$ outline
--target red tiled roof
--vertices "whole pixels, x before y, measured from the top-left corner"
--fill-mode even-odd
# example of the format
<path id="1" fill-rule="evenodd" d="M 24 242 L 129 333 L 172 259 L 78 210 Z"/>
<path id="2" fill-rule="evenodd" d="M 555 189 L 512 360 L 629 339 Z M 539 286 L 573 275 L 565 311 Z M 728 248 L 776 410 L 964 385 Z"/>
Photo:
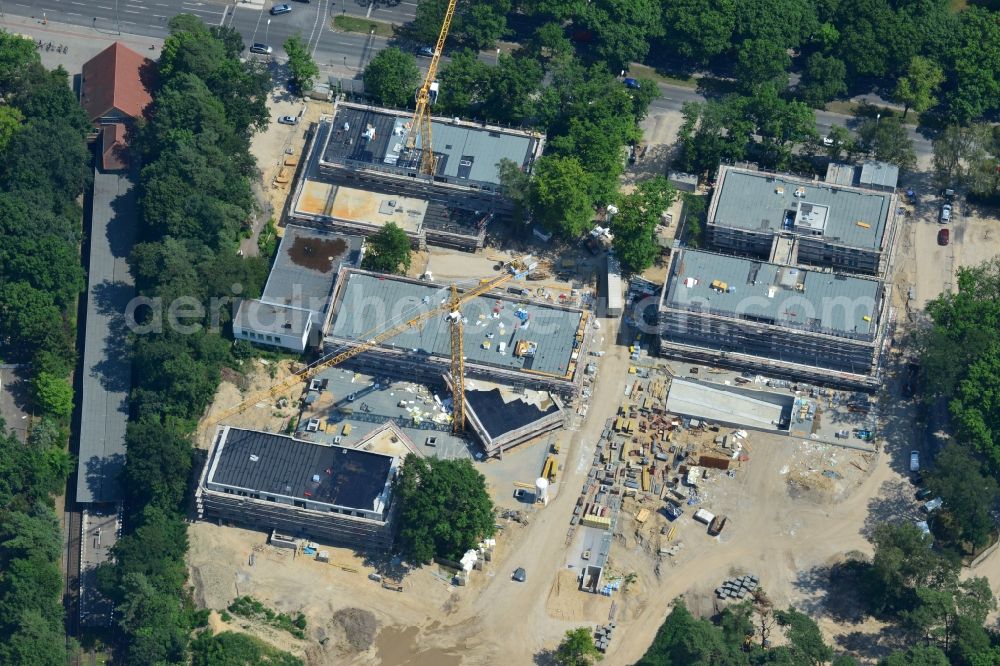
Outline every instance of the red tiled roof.
<path id="1" fill-rule="evenodd" d="M 151 100 L 151 94 L 143 82 L 141 69 L 153 64 L 151 60 L 130 49 L 120 42 L 115 42 L 83 65 L 81 103 L 91 121 L 116 113 L 138 118 Z"/>
<path id="2" fill-rule="evenodd" d="M 102 124 L 101 167 L 103 171 L 115 171 L 125 169 L 128 163 L 127 158 L 126 128 L 123 123 Z"/>

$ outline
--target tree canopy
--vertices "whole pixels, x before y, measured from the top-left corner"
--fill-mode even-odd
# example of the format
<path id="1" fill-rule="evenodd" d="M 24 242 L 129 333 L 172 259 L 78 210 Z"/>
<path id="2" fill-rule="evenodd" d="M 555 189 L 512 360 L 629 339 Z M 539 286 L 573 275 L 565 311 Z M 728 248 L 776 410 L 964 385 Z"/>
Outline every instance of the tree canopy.
<path id="1" fill-rule="evenodd" d="M 402 51 L 396 47 L 389 47 L 378 52 L 364 70 L 365 91 L 379 104 L 392 107 L 403 108 L 412 105 L 420 74 L 414 55 Z"/>
<path id="2" fill-rule="evenodd" d="M 409 238 L 403 230 L 393 222 L 386 224 L 375 234 L 366 241 L 366 251 L 363 261 L 363 268 L 388 273 L 404 273 L 409 269 L 411 261 L 411 243 Z"/>
<path id="3" fill-rule="evenodd" d="M 587 627 L 583 627 L 566 631 L 565 636 L 557 648 L 554 657 L 555 663 L 561 666 L 590 666 L 602 659 L 602 655 L 595 645 L 591 632 Z"/>
<path id="4" fill-rule="evenodd" d="M 467 459 L 450 460 L 435 458 L 426 459 L 410 454 L 405 460 L 396 482 L 397 497 L 401 507 L 396 544 L 407 561 L 417 564 L 429 563 L 435 556 L 457 562 L 467 550 L 474 548 L 483 539 L 493 535 L 495 518 L 493 505 L 485 485 L 485 479 Z"/>
<path id="5" fill-rule="evenodd" d="M 656 238 L 656 228 L 660 221 L 660 215 L 670 207 L 677 193 L 664 176 L 658 176 L 651 179 L 641 182 L 633 193 L 621 197 L 618 206 L 618 211 L 611 220 L 614 253 L 627 271 L 638 273 L 651 266 L 661 251 Z"/>
<path id="6" fill-rule="evenodd" d="M 310 90 L 319 75 L 319 68 L 308 49 L 308 45 L 299 34 L 288 37 L 285 41 L 283 47 L 288 57 L 288 66 L 293 84 L 300 94 L 304 94 Z"/>

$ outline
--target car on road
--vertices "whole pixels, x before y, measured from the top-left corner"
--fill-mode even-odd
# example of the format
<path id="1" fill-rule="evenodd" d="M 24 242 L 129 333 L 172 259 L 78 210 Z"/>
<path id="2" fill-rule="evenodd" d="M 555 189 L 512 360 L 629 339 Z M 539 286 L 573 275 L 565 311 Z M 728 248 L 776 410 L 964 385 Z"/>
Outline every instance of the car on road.
<path id="1" fill-rule="evenodd" d="M 524 568 L 518 567 L 520 568 L 515 569 L 511 577 L 513 581 L 520 582 L 526 582 L 526 573 Z"/>
<path id="2" fill-rule="evenodd" d="M 634 78 L 629 77 L 624 79 L 623 82 L 625 86 L 632 89 L 637 89 L 641 87 L 639 81 Z"/>
<path id="3" fill-rule="evenodd" d="M 418 55 L 426 57 L 434 57 L 434 47 L 430 46 L 423 46 L 418 49 Z"/>
<path id="4" fill-rule="evenodd" d="M 290 5 L 286 4 L 281 4 L 275 5 L 270 9 L 270 14 L 275 16 L 284 14 L 291 13 L 292 9 Z"/>
<path id="5" fill-rule="evenodd" d="M 919 463 L 919 452 L 916 450 L 912 450 L 910 454 L 910 462 L 909 464 L 910 472 L 918 472 L 920 468 Z"/>
<path id="6" fill-rule="evenodd" d="M 285 115 L 279 117 L 278 120 L 279 123 L 289 125 L 297 125 L 299 120 L 297 116 Z"/>
<path id="7" fill-rule="evenodd" d="M 250 52 L 253 53 L 268 55 L 272 54 L 273 50 L 271 46 L 261 43 L 254 43 L 250 48 Z"/>
<path id="8" fill-rule="evenodd" d="M 950 233 L 949 229 L 945 228 L 938 231 L 937 241 L 940 246 L 947 246 L 950 241 Z"/>
<path id="9" fill-rule="evenodd" d="M 941 207 L 940 218 L 940 223 L 946 223 L 950 221 L 952 209 L 951 205 L 946 203 Z"/>

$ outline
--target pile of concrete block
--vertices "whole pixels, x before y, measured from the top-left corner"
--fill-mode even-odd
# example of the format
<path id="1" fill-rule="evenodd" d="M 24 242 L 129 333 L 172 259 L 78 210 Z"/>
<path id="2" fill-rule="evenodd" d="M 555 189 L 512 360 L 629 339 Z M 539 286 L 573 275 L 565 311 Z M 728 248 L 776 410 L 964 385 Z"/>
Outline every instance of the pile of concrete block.
<path id="1" fill-rule="evenodd" d="M 749 594 L 753 593 L 757 588 L 759 584 L 759 578 L 754 575 L 748 574 L 738 577 L 726 579 L 721 586 L 715 589 L 716 596 L 721 599 L 743 599 Z"/>
<path id="2" fill-rule="evenodd" d="M 617 625 L 613 622 L 606 625 L 598 626 L 594 634 L 594 639 L 595 645 L 600 652 L 605 653 L 610 643 L 613 631 L 616 626 Z"/>

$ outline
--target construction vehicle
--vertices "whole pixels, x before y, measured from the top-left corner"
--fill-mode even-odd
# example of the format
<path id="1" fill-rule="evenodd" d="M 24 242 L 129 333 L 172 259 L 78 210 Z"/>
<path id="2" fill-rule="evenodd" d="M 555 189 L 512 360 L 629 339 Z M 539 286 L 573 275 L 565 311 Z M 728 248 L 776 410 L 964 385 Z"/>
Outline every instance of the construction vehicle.
<path id="1" fill-rule="evenodd" d="M 449 0 L 436 44 L 423 83 L 416 93 L 416 105 L 410 130 L 406 142 L 407 151 L 412 158 L 419 139 L 420 151 L 418 171 L 422 174 L 432 176 L 436 173 L 436 159 L 432 146 L 431 113 L 430 109 L 432 93 L 437 91 L 436 73 L 453 16 L 456 8 L 457 0 Z"/>
<path id="2" fill-rule="evenodd" d="M 464 394 L 463 320 L 460 307 L 466 302 L 514 279 L 521 279 L 536 266 L 530 257 L 508 262 L 500 275 L 460 293 L 457 284 L 452 284 L 450 298 L 443 304 L 421 313 L 401 323 L 380 331 L 374 328 L 357 337 L 366 341 L 339 352 L 333 352 L 304 367 L 283 380 L 251 396 L 243 402 L 220 415 L 216 422 L 221 422 L 240 413 L 250 406 L 263 401 L 268 401 L 300 382 L 305 382 L 307 387 L 312 377 L 321 371 L 338 365 L 375 347 L 407 330 L 444 312 L 448 313 L 446 318 L 451 325 L 451 374 L 453 399 L 453 433 L 463 433 L 465 425 Z"/>

